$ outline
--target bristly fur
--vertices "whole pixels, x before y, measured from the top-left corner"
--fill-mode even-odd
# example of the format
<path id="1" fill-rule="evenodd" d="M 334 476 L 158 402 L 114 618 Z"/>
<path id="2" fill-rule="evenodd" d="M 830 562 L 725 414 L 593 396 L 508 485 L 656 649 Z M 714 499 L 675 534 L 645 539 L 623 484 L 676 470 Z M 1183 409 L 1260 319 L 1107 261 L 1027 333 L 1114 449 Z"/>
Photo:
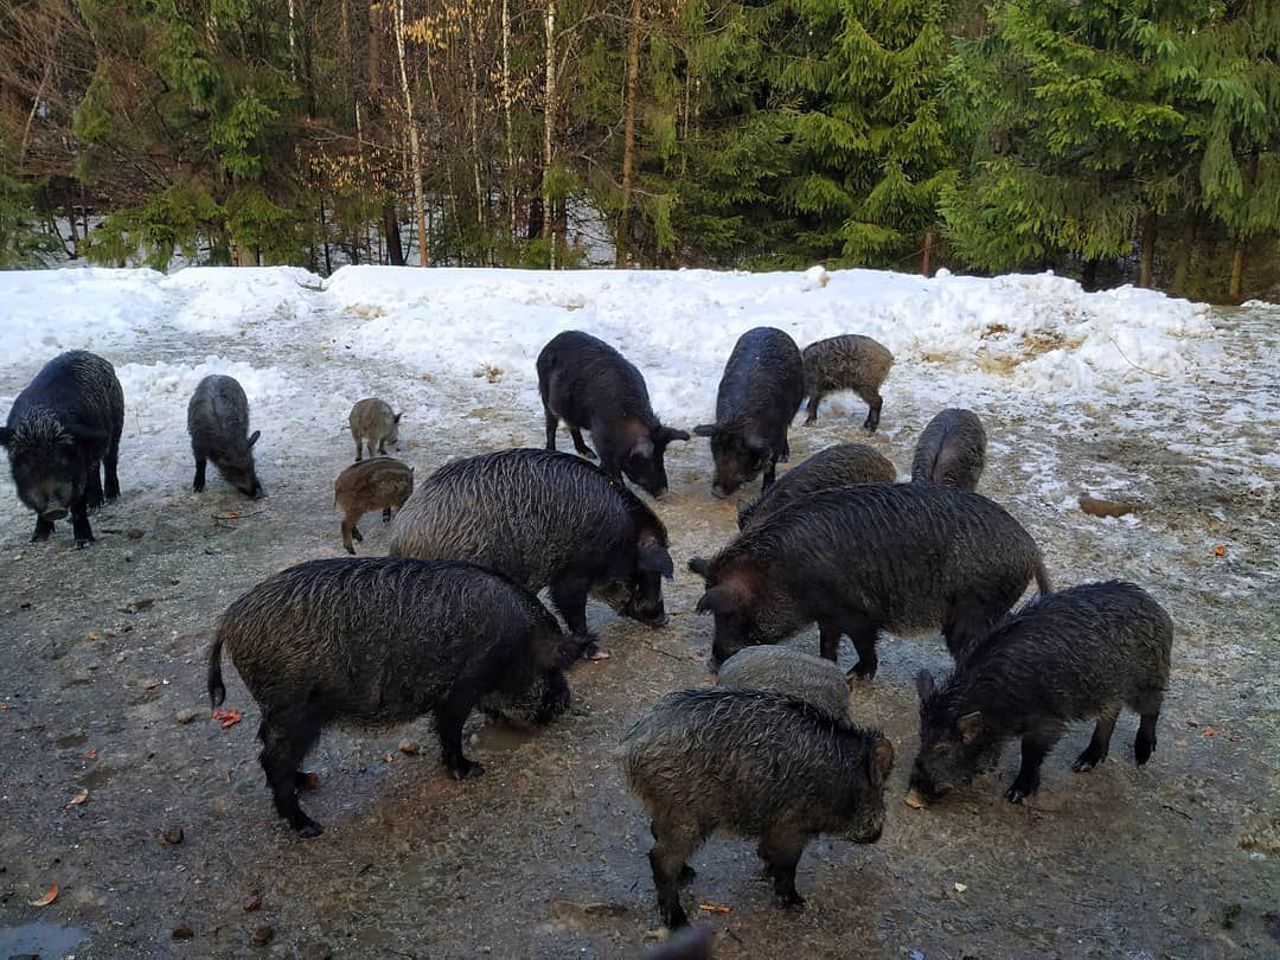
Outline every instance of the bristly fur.
<path id="1" fill-rule="evenodd" d="M 934 416 L 921 434 L 914 454 L 912 468 L 912 482 L 954 486 L 971 491 L 975 490 L 984 468 L 987 440 L 985 430 L 979 417 L 971 411 L 961 408 L 948 408 Z"/>

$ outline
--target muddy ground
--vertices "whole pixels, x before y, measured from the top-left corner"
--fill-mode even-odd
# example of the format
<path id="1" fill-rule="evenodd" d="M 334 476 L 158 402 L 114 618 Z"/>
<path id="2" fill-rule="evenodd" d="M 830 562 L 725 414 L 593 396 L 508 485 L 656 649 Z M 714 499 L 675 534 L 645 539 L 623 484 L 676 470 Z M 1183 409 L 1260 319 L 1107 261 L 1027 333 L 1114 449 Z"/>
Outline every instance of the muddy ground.
<path id="1" fill-rule="evenodd" d="M 0 497 L 0 955 L 107 957 L 637 957 L 657 920 L 647 862 L 648 822 L 625 790 L 612 751 L 627 725 L 664 692 L 703 683 L 712 622 L 691 613 L 701 589 L 683 562 L 724 542 L 734 530 L 734 505 L 711 500 L 706 444 L 673 445 L 668 461 L 674 489 L 658 508 L 671 530 L 678 573 L 668 592 L 669 627 L 651 632 L 593 605 L 591 619 L 614 658 L 573 670 L 574 713 L 531 739 L 470 722 L 471 751 L 488 772 L 462 785 L 445 776 L 429 722 L 376 732 L 328 731 L 307 764 L 322 779 L 303 804 L 327 829 L 318 840 L 298 841 L 273 814 L 256 759 L 257 710 L 232 669 L 227 706 L 244 711 L 243 721 L 225 731 L 209 719 L 203 667 L 214 621 L 230 600 L 278 568 L 341 551 L 329 484 L 350 455 L 342 423 L 322 423 L 261 468 L 270 498 L 250 505 L 219 480 L 202 497 L 189 493 L 189 462 L 165 476 L 131 472 L 127 431 L 122 458 L 123 499 L 94 518 L 98 544 L 76 552 L 64 524 L 54 542 L 27 544 L 31 523 L 5 478 Z M 788 914 L 775 905 L 749 842 L 716 837 L 693 860 L 700 873 L 685 895 L 695 922 L 715 928 L 718 958 L 1280 957 L 1280 640 L 1275 406 L 1243 419 L 1230 413 L 1277 385 L 1275 315 L 1224 316 L 1225 375 L 1171 392 L 1156 429 L 1118 404 L 1056 410 L 1046 397 L 1038 417 L 1014 402 L 982 409 L 994 444 L 982 491 L 1007 504 L 1041 542 L 1058 584 L 1116 576 L 1144 583 L 1170 610 L 1178 627 L 1173 674 L 1154 761 L 1140 771 L 1131 764 L 1136 717 L 1123 715 L 1108 764 L 1084 776 L 1067 769 L 1089 732 L 1074 726 L 1046 764 L 1042 794 L 1022 808 L 1002 799 L 1018 751 L 1009 749 L 999 771 L 945 804 L 919 812 L 900 803 L 916 741 L 915 670 L 949 666 L 939 638 L 884 638 L 878 678 L 855 691 L 855 717 L 883 728 L 898 748 L 885 836 L 869 848 L 822 840 L 809 846 L 797 878 L 808 909 Z M 423 470 L 462 453 L 539 440 L 540 415 L 441 396 L 442 417 L 467 429 L 415 434 L 406 422 L 403 456 Z M 905 469 L 914 437 L 931 412 L 887 387 L 884 428 L 871 441 Z M 797 459 L 833 442 L 863 437 L 854 401 L 792 434 Z M 214 353 L 254 361 L 255 344 L 151 343 L 114 362 Z M 1091 518 L 1064 504 L 1083 491 L 1122 496 L 1142 504 L 1136 521 Z M 365 379 L 373 394 L 395 390 L 395 372 L 349 369 L 340 375 Z M 311 355 L 299 348 L 296 370 L 343 363 L 340 350 Z M 363 553 L 383 552 L 387 531 L 368 517 Z M 14 396 L 34 370 L 7 367 L 0 394 Z M 61 891 L 51 906 L 29 906 L 54 884 Z M 160 842 L 169 827 L 182 827 L 181 843 Z M 250 940 L 266 924 L 273 936 L 264 947 Z M 794 642 L 817 652 L 812 631 Z"/>

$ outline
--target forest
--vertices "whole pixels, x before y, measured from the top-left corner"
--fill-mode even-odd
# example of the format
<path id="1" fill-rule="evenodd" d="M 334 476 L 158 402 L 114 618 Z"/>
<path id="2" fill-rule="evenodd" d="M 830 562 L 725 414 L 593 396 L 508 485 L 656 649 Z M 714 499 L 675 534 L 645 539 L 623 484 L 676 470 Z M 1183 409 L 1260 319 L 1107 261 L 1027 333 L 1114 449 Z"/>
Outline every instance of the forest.
<path id="1" fill-rule="evenodd" d="M 1080 278 L 1087 288 L 1130 282 L 1220 303 L 1276 295 L 1280 269 L 1280 4 L 1271 0 L 469 0 L 7 0 L 0 8 L 0 266 L 42 266 L 79 258 L 102 265 L 297 264 L 325 274 L 345 263 L 512 266 L 559 269 L 583 266 L 769 268 L 871 266 L 929 274 L 941 267 L 977 274 L 1048 269 Z"/>

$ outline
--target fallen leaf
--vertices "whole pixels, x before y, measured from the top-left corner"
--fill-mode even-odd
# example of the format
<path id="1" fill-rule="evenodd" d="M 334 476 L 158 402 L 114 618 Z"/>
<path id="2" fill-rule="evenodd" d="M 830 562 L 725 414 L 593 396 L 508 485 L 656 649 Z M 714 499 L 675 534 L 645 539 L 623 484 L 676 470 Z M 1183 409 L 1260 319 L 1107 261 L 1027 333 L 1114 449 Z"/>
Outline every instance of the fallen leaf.
<path id="1" fill-rule="evenodd" d="M 57 898 L 60 891 L 57 883 L 52 883 L 44 895 L 37 900 L 29 901 L 29 905 L 35 907 L 46 907 L 54 902 Z"/>
<path id="2" fill-rule="evenodd" d="M 956 882 L 953 886 L 954 890 L 958 893 L 962 893 L 966 892 L 968 888 L 966 884 L 960 882 Z"/>
<path id="3" fill-rule="evenodd" d="M 65 806 L 66 810 L 84 804 L 89 798 L 90 792 L 88 788 L 82 788 Z"/>
<path id="4" fill-rule="evenodd" d="M 388 752 L 383 755 L 382 760 L 385 763 L 390 764 L 394 764 L 397 759 L 396 754 L 392 752 Z"/>
<path id="5" fill-rule="evenodd" d="M 705 912 L 724 915 L 730 914 L 733 911 L 731 907 L 720 905 L 707 903 L 699 904 L 700 910 Z"/>
<path id="6" fill-rule="evenodd" d="M 1226 554 L 1226 547 L 1220 544 L 1214 546 L 1213 552 L 1216 557 L 1224 557 Z"/>
<path id="7" fill-rule="evenodd" d="M 244 911 L 249 912 L 253 912 L 259 910 L 262 906 L 263 901 L 261 897 L 258 893 L 254 893 L 244 899 L 243 906 Z"/>
<path id="8" fill-rule="evenodd" d="M 274 938 L 274 929 L 269 925 L 261 925 L 255 929 L 251 937 L 251 945 L 258 947 L 267 945 Z"/>
<path id="9" fill-rule="evenodd" d="M 223 709 L 213 710 L 211 716 L 220 725 L 221 729 L 226 730 L 241 722 L 243 716 L 241 711 L 237 710 Z"/>
<path id="10" fill-rule="evenodd" d="M 182 843 L 184 836 L 183 828 L 179 825 L 174 824 L 167 827 L 161 835 L 160 842 L 162 846 L 176 845 Z"/>
<path id="11" fill-rule="evenodd" d="M 926 804 L 917 791 L 913 789 L 904 797 L 904 803 L 908 806 L 914 809 L 920 809 L 925 808 Z"/>
<path id="12" fill-rule="evenodd" d="M 145 689 L 149 691 L 157 688 L 162 685 L 162 681 L 158 679 L 148 681 L 145 685 Z"/>
<path id="13" fill-rule="evenodd" d="M 1206 726 L 1203 731 L 1203 735 L 1206 737 L 1211 737 L 1216 736 L 1217 732 L 1215 728 Z"/>
<path id="14" fill-rule="evenodd" d="M 194 932 L 188 923 L 179 923 L 171 928 L 171 937 L 175 940 L 191 940 L 194 936 Z"/>
<path id="15" fill-rule="evenodd" d="M 91 748 L 82 755 L 84 760 L 89 761 L 93 761 L 97 760 L 99 755 L 98 748 L 95 747 Z"/>

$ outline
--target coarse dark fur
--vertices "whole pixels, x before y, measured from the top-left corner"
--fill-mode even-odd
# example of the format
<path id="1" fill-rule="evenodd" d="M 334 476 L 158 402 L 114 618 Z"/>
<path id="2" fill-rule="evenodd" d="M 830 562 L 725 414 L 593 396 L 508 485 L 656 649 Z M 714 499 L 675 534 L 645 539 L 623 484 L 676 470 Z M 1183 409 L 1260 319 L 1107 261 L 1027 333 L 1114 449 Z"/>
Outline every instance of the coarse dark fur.
<path id="1" fill-rule="evenodd" d="M 710 438 L 715 470 L 712 492 L 716 497 L 725 497 L 763 472 L 762 491 L 767 491 L 774 482 L 777 462 L 789 460 L 788 429 L 804 397 L 804 368 L 799 349 L 789 334 L 775 328 L 759 327 L 748 331 L 739 338 L 726 364 L 718 389 L 715 424 L 696 426 L 693 433 Z"/>
<path id="2" fill-rule="evenodd" d="M 835 720 L 805 702 L 762 690 L 710 688 L 673 693 L 663 698 L 625 734 L 621 744 L 621 761 L 629 788 L 646 806 L 655 843 L 649 857 L 663 921 L 670 928 L 688 923 L 679 899 L 679 886 L 693 875 L 686 861 L 716 829 L 759 840 L 758 850 L 782 902 L 790 907 L 804 904 L 795 887 L 795 869 L 809 839 L 825 832 L 856 843 L 875 843 L 881 836 L 884 819 L 884 786 L 893 763 L 893 746 L 877 731 L 860 729 L 844 720 Z"/>
<path id="3" fill-rule="evenodd" d="M 570 694 L 562 669 L 579 655 L 580 642 L 565 638 L 554 618 L 531 594 L 497 574 L 463 563 L 391 558 L 344 558 L 309 561 L 276 574 L 233 602 L 222 617 L 209 655 L 208 692 L 214 707 L 226 698 L 220 664 L 223 645 L 261 710 L 261 760 L 278 811 L 302 837 L 318 836 L 322 828 L 301 810 L 297 797 L 301 762 L 324 727 L 335 720 L 361 725 L 394 724 L 432 713 L 440 736 L 444 762 L 457 780 L 478 776 L 484 770 L 462 754 L 462 726 L 475 704 L 490 694 L 518 698 L 537 682 L 544 684 L 546 720 L 566 708 Z"/>
<path id="4" fill-rule="evenodd" d="M 834 719 L 850 719 L 849 704 L 850 692 L 846 676 L 834 662 L 782 646 L 765 645 L 741 649 L 720 666 L 717 678 L 717 686 L 768 690 L 805 701 Z"/>
<path id="5" fill-rule="evenodd" d="M 922 433 L 917 444 L 912 464 L 912 482 L 955 486 L 970 491 L 975 490 L 985 465 L 987 437 L 982 422 L 972 411 L 960 408 L 948 408 L 940 412 L 931 419 Z"/>
<path id="6" fill-rule="evenodd" d="M 663 426 L 652 409 L 645 381 L 639 370 L 611 345 L 580 331 L 564 331 L 547 343 L 537 358 L 539 389 L 544 408 L 547 450 L 556 450 L 556 432 L 561 419 L 567 424 L 577 453 L 591 460 L 598 459 L 604 472 L 620 483 L 623 475 L 658 499 L 669 488 L 663 459 L 667 445 L 674 440 L 689 441 L 689 433 Z M 590 431 L 596 450 L 586 446 L 581 431 Z"/>
<path id="7" fill-rule="evenodd" d="M 574 634 L 590 639 L 586 622 L 586 600 L 593 593 L 623 615 L 657 626 L 665 622 L 661 580 L 673 576 L 666 529 L 650 508 L 623 485 L 614 483 L 600 468 L 570 454 L 530 449 L 513 449 L 452 461 L 419 484 L 392 524 L 391 555 L 466 560 L 499 571 L 534 592 L 549 586 L 553 604 Z"/>
<path id="8" fill-rule="evenodd" d="M 815 454 L 797 466 L 789 470 L 756 501 L 740 504 L 738 510 L 738 525 L 740 530 L 774 513 L 786 505 L 813 492 L 856 484 L 873 482 L 892 483 L 897 479 L 897 470 L 891 462 L 873 448 L 864 444 L 851 443 L 832 446 Z"/>
<path id="9" fill-rule="evenodd" d="M 37 515 L 31 542 L 46 540 L 54 531 L 56 521 L 70 514 L 77 547 L 84 547 L 95 540 L 88 518 L 90 512 L 119 497 L 118 454 L 124 419 L 124 393 L 111 363 L 89 352 L 77 350 L 63 353 L 48 362 L 15 400 L 4 427 L 0 429 L 0 445 L 6 448 L 19 499 Z"/>
<path id="10" fill-rule="evenodd" d="M 1167 613 L 1148 593 L 1132 583 L 1114 581 L 1079 585 L 1032 601 L 1010 616 L 937 688 L 928 671 L 919 675 L 921 748 L 911 776 L 911 787 L 930 800 L 970 781 L 984 758 L 996 755 L 1006 739 L 1021 737 L 1021 767 L 1005 796 L 1016 804 L 1037 792 L 1041 765 L 1069 722 L 1098 717 L 1091 741 L 1072 766 L 1078 772 L 1090 770 L 1106 759 L 1113 730 L 1122 705 L 1127 705 L 1142 718 L 1134 744 L 1136 763 L 1145 764 L 1156 745 L 1156 727 L 1169 675 L 1173 625 Z"/>
<path id="11" fill-rule="evenodd" d="M 713 662 L 722 662 L 743 646 L 781 642 L 816 620 L 820 628 L 822 657 L 836 661 L 840 636 L 849 636 L 860 657 L 852 674 L 869 680 L 877 669 L 876 638 L 881 628 L 901 633 L 942 630 L 953 658 L 961 659 L 1015 603 L 1034 577 L 1042 593 L 1051 589 L 1038 549 L 1030 535 L 999 505 L 978 495 L 948 487 L 907 484 L 863 484 L 810 494 L 749 527 L 711 561 L 693 557 L 689 567 L 704 577 L 708 587 L 696 610 L 716 614 Z"/>
<path id="12" fill-rule="evenodd" d="M 413 491 L 413 469 L 397 459 L 381 456 L 353 464 L 344 469 L 335 482 L 335 505 L 342 509 L 344 516 L 341 525 L 341 533 L 344 547 L 349 554 L 355 554 L 353 541 L 364 541 L 357 525 L 364 513 L 381 510 L 384 523 L 389 523 L 395 510 L 400 509 Z"/>
<path id="13" fill-rule="evenodd" d="M 714 935 L 710 928 L 697 928 L 689 927 L 672 935 L 666 942 L 652 948 L 643 954 L 643 960 L 712 960 Z"/>
<path id="14" fill-rule="evenodd" d="M 398 449 L 399 440 L 398 429 L 403 413 L 395 413 L 389 404 L 378 398 L 367 398 L 356 402 L 349 414 L 349 425 L 356 448 L 355 462 L 361 462 L 366 445 L 370 458 L 376 455 L 385 456 L 388 443 Z"/>
<path id="15" fill-rule="evenodd" d="M 847 334 L 818 341 L 805 347 L 802 355 L 805 375 L 805 391 L 808 397 L 806 424 L 815 423 L 821 400 L 830 393 L 842 390 L 852 390 L 867 403 L 869 408 L 864 427 L 873 433 L 880 422 L 883 401 L 879 391 L 894 362 L 891 352 L 876 340 L 866 336 Z"/>
<path id="16" fill-rule="evenodd" d="M 222 477 L 245 495 L 253 499 L 264 497 L 263 489 L 257 477 L 252 449 L 260 436 L 260 430 L 249 434 L 249 404 L 243 388 L 234 378 L 223 375 L 209 375 L 202 379 L 192 395 L 188 409 L 188 428 L 196 467 L 193 485 L 194 492 L 203 492 L 206 485 L 206 463 L 211 460 Z"/>

